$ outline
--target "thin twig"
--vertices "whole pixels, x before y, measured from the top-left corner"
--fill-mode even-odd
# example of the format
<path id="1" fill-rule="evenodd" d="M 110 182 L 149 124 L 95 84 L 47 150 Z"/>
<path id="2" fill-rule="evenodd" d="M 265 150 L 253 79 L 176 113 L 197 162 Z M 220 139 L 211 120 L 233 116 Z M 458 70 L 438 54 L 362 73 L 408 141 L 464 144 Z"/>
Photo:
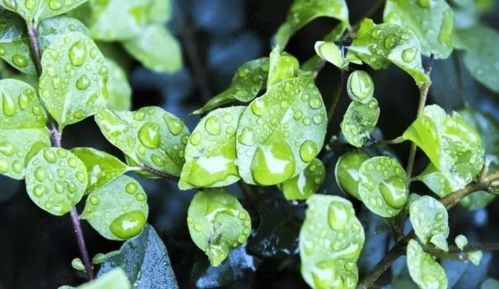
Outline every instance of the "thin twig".
<path id="1" fill-rule="evenodd" d="M 34 23 L 27 25 L 27 28 L 30 39 L 32 55 L 34 59 L 35 67 L 38 75 L 40 75 L 42 71 L 41 64 L 41 53 L 39 44 L 38 33 L 36 29 L 36 27 Z"/>
<path id="2" fill-rule="evenodd" d="M 179 177 L 168 174 L 153 168 L 143 164 L 140 167 L 140 169 L 144 171 L 152 174 L 158 177 L 171 180 L 174 181 L 179 181 Z"/>
<path id="3" fill-rule="evenodd" d="M 94 273 L 92 264 L 90 261 L 90 259 L 86 245 L 82 229 L 81 230 L 80 218 L 76 208 L 73 208 L 70 213 L 75 235 L 77 240 L 78 246 L 82 256 L 82 260 L 85 268 L 85 271 L 89 280 L 94 280 Z"/>

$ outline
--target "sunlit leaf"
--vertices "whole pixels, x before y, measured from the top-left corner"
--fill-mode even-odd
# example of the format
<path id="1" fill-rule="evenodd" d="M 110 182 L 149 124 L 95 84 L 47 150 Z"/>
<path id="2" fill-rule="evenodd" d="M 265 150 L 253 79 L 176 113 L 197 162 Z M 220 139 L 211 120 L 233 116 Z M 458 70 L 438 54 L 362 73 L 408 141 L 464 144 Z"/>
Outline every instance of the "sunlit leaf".
<path id="1" fill-rule="evenodd" d="M 341 130 L 347 141 L 352 145 L 360 148 L 371 138 L 370 134 L 373 132 L 379 119 L 380 111 L 377 100 L 375 98 L 371 98 L 365 105 L 359 102 L 351 102 L 345 114 L 341 123 Z"/>
<path id="2" fill-rule="evenodd" d="M 310 163 L 303 172 L 279 185 L 280 188 L 283 192 L 286 199 L 291 200 L 306 200 L 310 196 L 318 191 L 320 186 L 322 185 L 325 179 L 325 174 L 326 172 L 324 164 L 319 159 L 315 158 Z"/>
<path id="3" fill-rule="evenodd" d="M 37 153 L 40 149 L 50 146 L 49 132 L 46 126 L 47 116 L 37 97 L 34 89 L 26 83 L 12 79 L 4 79 L 0 81 L 0 170 L 0 174 L 19 180 L 24 178 L 25 174 L 25 169 L 31 157 Z"/>
<path id="4" fill-rule="evenodd" d="M 399 67 L 407 73 L 415 80 L 418 85 L 430 81 L 424 71 L 421 62 L 421 50 L 419 42 L 417 38 L 412 31 L 407 28 L 398 25 L 386 23 L 375 25 L 372 20 L 366 18 L 361 24 L 352 43 L 348 48 L 347 58 L 351 61 L 362 61 L 377 70 L 387 68 L 392 63 Z"/>
<path id="5" fill-rule="evenodd" d="M 189 132 L 182 120 L 158 107 L 145 107 L 133 112 L 122 112 L 105 109 L 96 115 L 95 119 L 105 137 L 115 146 L 140 165 L 145 165 L 168 174 L 179 176 L 184 162 L 184 150 L 189 138 Z"/>
<path id="6" fill-rule="evenodd" d="M 461 48 L 465 49 L 464 58 L 464 62 L 473 77 L 482 84 L 494 92 L 499 93 L 499 83 L 496 76 L 499 74 L 499 65 L 497 65 L 497 59 L 499 59 L 499 50 L 495 48 L 499 47 L 499 33 L 496 31 L 488 27 L 480 25 L 476 25 L 462 30 L 457 30 L 457 35 Z"/>
<path id="7" fill-rule="evenodd" d="M 320 41 L 316 42 L 314 47 L 317 54 L 320 58 L 325 60 L 331 63 L 337 67 L 341 69 L 345 69 L 348 67 L 349 63 L 347 59 L 345 59 L 344 53 L 338 47 L 334 42 Z"/>
<path id="8" fill-rule="evenodd" d="M 105 59 L 93 41 L 86 35 L 76 32 L 71 32 L 59 37 L 44 51 L 41 62 L 43 70 L 40 78 L 39 89 L 41 98 L 50 114 L 59 124 L 61 128 L 80 121 L 96 113 L 106 105 L 108 100 L 107 84 L 108 74 Z"/>
<path id="9" fill-rule="evenodd" d="M 418 285 L 420 289 L 447 289 L 448 280 L 444 270 L 437 261 L 436 262 L 432 256 L 424 251 L 422 247 L 414 240 L 410 240 L 407 246 L 407 266 L 412 280 Z"/>
<path id="10" fill-rule="evenodd" d="M 462 116 L 455 112 L 451 115 L 447 115 L 443 109 L 436 105 L 432 105 L 425 108 L 422 116 L 418 117 L 414 123 L 405 131 L 402 137 L 407 140 L 411 140 L 423 150 L 439 173 L 447 180 L 449 188 L 452 190 L 460 189 L 472 181 L 481 169 L 484 161 L 484 149 L 480 136 L 473 127 L 464 120 Z M 422 173 L 425 175 L 436 171 L 430 167 Z M 435 192 L 440 195 L 446 194 L 439 190 Z"/>
<path id="11" fill-rule="evenodd" d="M 420 1 L 400 0 L 388 0 L 385 6 L 384 13 L 384 22 L 395 24 L 408 28 L 417 36 L 421 45 L 422 54 L 429 56 L 434 53 L 435 58 L 447 58 L 453 50 L 454 15 L 452 10 L 445 0 L 440 0 L 430 1 L 424 0 Z"/>
<path id="12" fill-rule="evenodd" d="M 336 164 L 335 171 L 335 175 L 336 181 L 342 191 L 360 200 L 361 198 L 358 191 L 358 185 L 360 181 L 360 176 L 359 169 L 363 162 L 370 158 L 368 154 L 362 151 L 355 151 L 349 152 L 342 155 L 338 160 Z"/>
<path id="13" fill-rule="evenodd" d="M 103 186 L 123 174 L 129 170 L 128 166 L 112 155 L 105 152 L 90 148 L 80 147 L 82 148 L 73 148 L 71 151 L 84 163 L 87 170 L 88 178 L 88 182 L 87 191 L 90 192 L 98 188 Z"/>
<path id="14" fill-rule="evenodd" d="M 410 205 L 410 218 L 412 225 L 417 237 L 425 244 L 431 243 L 441 249 L 447 251 L 448 249 L 447 238 L 449 234 L 448 215 L 446 208 L 437 200 L 429 196 L 423 196 Z"/>
<path id="15" fill-rule="evenodd" d="M 22 17 L 29 23 L 33 22 L 37 24 L 44 19 L 62 14 L 67 12 L 73 9 L 86 2 L 88 0 L 2 0 L 2 6 L 7 9 L 8 9 L 17 13 Z"/>
<path id="16" fill-rule="evenodd" d="M 89 31 L 87 27 L 82 23 L 78 20 L 74 18 L 66 16 L 56 16 L 58 17 L 48 18 L 41 22 L 37 29 L 40 41 L 40 48 L 42 52 L 47 48 L 59 37 L 67 33 L 74 32 L 79 32 L 86 35 L 89 35 Z"/>
<path id="17" fill-rule="evenodd" d="M 113 110 L 123 111 L 130 110 L 131 104 L 132 91 L 126 74 L 122 67 L 115 62 L 109 58 L 106 58 L 106 63 L 109 70 L 109 78 L 107 83 L 107 87 L 109 95 L 109 99 L 107 107 Z"/>
<path id="18" fill-rule="evenodd" d="M 10 64 L 13 67 L 24 73 L 36 75 L 36 68 L 31 58 L 30 49 L 30 42 L 29 37 L 26 31 L 26 24 L 24 20 L 11 11 L 5 10 L 0 7 L 0 57 Z"/>
<path id="19" fill-rule="evenodd" d="M 88 195 L 83 213 L 80 218 L 87 220 L 94 229 L 104 237 L 110 240 L 126 240 L 139 234 L 143 229 L 147 220 L 149 210 L 147 202 L 147 196 L 140 184 L 132 178 L 124 175 L 122 175 L 109 183 L 93 191 Z"/>
<path id="20" fill-rule="evenodd" d="M 132 56 L 138 60 L 147 68 L 157 72 L 174 72 L 180 69 L 182 65 L 182 58 L 180 45 L 178 42 L 162 24 L 147 26 L 139 35 L 123 42 L 124 47 Z"/>
<path id="21" fill-rule="evenodd" d="M 359 168 L 360 180 L 358 187 L 358 191 L 362 201 L 371 211 L 383 217 L 391 217 L 395 216 L 401 211 L 408 200 L 409 194 L 407 184 L 407 177 L 406 173 L 399 163 L 393 158 L 382 156 L 371 158 L 363 162 Z"/>
<path id="22" fill-rule="evenodd" d="M 101 276 L 112 270 L 117 270 L 114 268 L 122 268 L 125 272 L 129 279 L 134 285 L 133 289 L 178 289 L 177 283 L 170 261 L 167 250 L 160 237 L 151 225 L 146 225 L 141 234 L 126 241 L 122 246 L 119 251 L 107 254 L 105 262 L 100 265 L 98 276 Z"/>
<path id="23" fill-rule="evenodd" d="M 180 189 L 189 189 L 195 187 L 201 188 L 212 187 L 220 187 L 227 186 L 239 180 L 238 170 L 236 164 L 236 132 L 241 115 L 246 107 L 240 106 L 218 109 L 211 112 L 200 121 L 190 136 L 190 140 L 185 149 L 185 157 L 186 161 L 183 167 L 179 184 Z"/>
<path id="24" fill-rule="evenodd" d="M 88 177 L 86 169 L 82 161 L 76 157 L 73 153 L 61 148 L 44 148 L 37 153 L 30 161 L 26 169 L 26 188 L 29 196 L 35 204 L 44 210 L 54 215 L 59 216 L 64 215 L 74 208 L 84 195 L 87 185 Z"/>
<path id="25" fill-rule="evenodd" d="M 239 68 L 235 74 L 229 87 L 211 99 L 201 108 L 193 112 L 193 114 L 203 114 L 220 106 L 231 103 L 235 101 L 246 102 L 252 101 L 265 86 L 266 81 L 269 68 L 269 58 L 261 58 L 252 60 L 245 63 Z"/>
<path id="26" fill-rule="evenodd" d="M 301 266 L 301 273 L 308 285 L 315 289 L 330 288 L 340 288 L 351 289 L 356 288 L 358 277 L 357 261 L 363 247 L 365 238 L 363 228 L 356 216 L 352 205 L 349 201 L 336 196 L 312 195 L 307 201 L 308 207 L 304 224 L 302 226 L 299 239 Z"/>
<path id="27" fill-rule="evenodd" d="M 275 37 L 276 44 L 283 49 L 293 34 L 311 21 L 319 17 L 329 17 L 337 19 L 341 22 L 340 26 L 345 28 L 350 26 L 349 21 L 348 8 L 344 0 L 294 0 L 288 13 L 285 23 L 281 25 Z"/>
<path id="28" fill-rule="evenodd" d="M 240 176 L 246 183 L 257 184 L 265 186 L 279 184 L 295 176 L 306 168 L 311 161 L 316 157 L 323 145 L 326 129 L 326 111 L 319 91 L 311 79 L 306 77 L 300 77 L 280 82 L 273 86 L 262 96 L 254 100 L 244 112 L 241 118 L 237 133 L 237 140 L 236 144 L 239 172 Z"/>
<path id="29" fill-rule="evenodd" d="M 246 242 L 251 230 L 251 220 L 249 214 L 241 205 L 237 199 L 221 189 L 217 189 L 198 192 L 191 201 L 188 212 L 188 226 L 191 237 L 194 242 L 199 248 L 205 252 L 213 266 L 218 266 L 225 260 L 232 249 L 237 247 Z"/>
<path id="30" fill-rule="evenodd" d="M 266 86 L 269 88 L 275 84 L 285 80 L 293 78 L 298 76 L 300 65 L 299 61 L 292 55 L 285 52 L 279 52 L 278 50 L 274 49 L 271 53 L 269 61 L 269 66 L 268 77 Z"/>

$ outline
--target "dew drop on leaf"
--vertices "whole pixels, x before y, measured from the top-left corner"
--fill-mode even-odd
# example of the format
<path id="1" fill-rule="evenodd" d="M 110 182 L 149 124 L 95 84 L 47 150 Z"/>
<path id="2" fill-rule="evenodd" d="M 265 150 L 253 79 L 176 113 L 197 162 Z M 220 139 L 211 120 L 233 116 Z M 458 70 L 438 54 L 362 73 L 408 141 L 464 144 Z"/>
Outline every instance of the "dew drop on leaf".
<path id="1" fill-rule="evenodd" d="M 110 227 L 110 231 L 117 237 L 121 239 L 128 239 L 134 236 L 139 234 L 142 230 L 144 226 L 146 221 L 146 217 L 142 211 L 132 211 L 123 214 L 117 218 L 111 223 Z"/>
<path id="2" fill-rule="evenodd" d="M 143 124 L 138 133 L 138 137 L 140 142 L 145 146 L 148 148 L 154 149 L 159 147 L 160 141 L 160 129 L 158 124 L 150 122 Z"/>
<path id="3" fill-rule="evenodd" d="M 80 66 L 84 64 L 86 60 L 87 56 L 87 50 L 86 46 L 84 42 L 80 40 L 74 43 L 69 50 L 68 54 L 71 62 L 74 66 Z"/>
<path id="4" fill-rule="evenodd" d="M 265 147 L 258 147 L 251 164 L 251 173 L 254 180 L 259 184 L 265 186 L 281 183 L 291 178 L 295 170 L 295 161 L 290 147 L 285 142 L 276 142 L 278 143 L 273 143 Z"/>

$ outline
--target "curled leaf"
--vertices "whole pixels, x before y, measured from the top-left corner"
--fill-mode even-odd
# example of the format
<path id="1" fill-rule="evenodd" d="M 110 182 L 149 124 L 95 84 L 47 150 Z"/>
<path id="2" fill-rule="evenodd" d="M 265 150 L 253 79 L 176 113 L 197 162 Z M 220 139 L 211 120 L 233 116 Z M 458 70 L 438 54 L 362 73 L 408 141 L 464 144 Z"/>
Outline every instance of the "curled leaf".
<path id="1" fill-rule="evenodd" d="M 338 47 L 334 42 L 319 41 L 316 42 L 314 47 L 317 55 L 321 58 L 331 63 L 337 67 L 341 69 L 346 69 L 350 63 L 345 58 L 342 51 Z"/>
<path id="2" fill-rule="evenodd" d="M 448 250 L 447 238 L 449 234 L 448 215 L 446 208 L 437 200 L 429 196 L 422 196 L 422 197 L 410 204 L 410 219 L 416 235 L 424 244 L 432 243 L 437 247 L 445 251 Z"/>

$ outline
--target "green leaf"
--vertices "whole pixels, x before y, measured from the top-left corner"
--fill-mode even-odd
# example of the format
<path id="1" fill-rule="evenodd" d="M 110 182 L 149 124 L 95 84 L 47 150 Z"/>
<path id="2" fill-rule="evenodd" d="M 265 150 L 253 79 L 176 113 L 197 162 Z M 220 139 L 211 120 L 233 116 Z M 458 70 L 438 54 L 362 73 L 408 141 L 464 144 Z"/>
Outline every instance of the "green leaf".
<path id="1" fill-rule="evenodd" d="M 294 33 L 313 20 L 319 17 L 328 17 L 337 19 L 341 22 L 340 25 L 343 29 L 350 26 L 349 21 L 348 9 L 345 0 L 294 0 L 288 13 L 286 22 L 281 25 L 275 37 L 276 45 L 284 49 L 287 43 Z"/>
<path id="2" fill-rule="evenodd" d="M 71 149 L 72 153 L 76 155 L 81 160 L 82 160 L 86 168 L 88 176 L 88 182 L 87 191 L 90 192 L 105 185 L 121 175 L 127 172 L 130 168 L 114 156 L 105 152 L 90 148 L 80 147 L 82 148 L 75 148 Z"/>
<path id="3" fill-rule="evenodd" d="M 87 198 L 84 210 L 80 218 L 87 220 L 94 229 L 107 239 L 112 240 L 126 240 L 139 234 L 143 229 L 147 220 L 149 209 L 147 203 L 147 196 L 140 184 L 132 178 L 123 174 L 106 185 L 91 192 Z"/>
<path id="4" fill-rule="evenodd" d="M 335 170 L 335 174 L 336 182 L 343 192 L 355 198 L 360 200 L 361 198 L 358 191 L 358 185 L 360 181 L 360 176 L 359 169 L 363 162 L 370 158 L 368 154 L 363 151 L 357 150 L 356 151 L 348 152 L 340 156 L 336 164 Z"/>
<path id="5" fill-rule="evenodd" d="M 365 239 L 363 227 L 355 215 L 355 212 L 351 203 L 345 199 L 336 196 L 312 195 L 307 201 L 308 207 L 305 220 L 300 231 L 299 243 L 302 275 L 308 285 L 315 289 L 330 288 L 339 288 L 352 289 L 356 288 L 358 277 L 357 260 L 363 248 Z"/>
<path id="6" fill-rule="evenodd" d="M 281 183 L 295 176 L 304 170 L 320 151 L 323 145 L 326 131 L 326 111 L 319 91 L 311 79 L 307 77 L 300 77 L 281 82 L 269 88 L 264 95 L 254 100 L 244 112 L 241 118 L 237 132 L 237 140 L 236 144 L 239 172 L 240 176 L 246 183 L 267 186 Z"/>
<path id="7" fill-rule="evenodd" d="M 325 179 L 326 170 L 323 162 L 316 158 L 310 162 L 303 172 L 279 185 L 280 188 L 283 192 L 287 200 L 305 200 L 313 194 L 317 192 L 323 183 Z"/>
<path id="8" fill-rule="evenodd" d="M 430 243 L 443 250 L 448 252 L 448 246 L 447 239 L 449 234 L 448 215 L 446 208 L 437 200 L 429 196 L 423 196 L 410 205 L 410 220 L 417 237 L 426 245 Z"/>
<path id="9" fill-rule="evenodd" d="M 386 23 L 377 25 L 370 19 L 365 19 L 361 24 L 351 45 L 348 49 L 347 59 L 353 62 L 361 61 L 367 64 L 372 68 L 377 70 L 387 68 L 392 63 L 399 67 L 411 76 L 418 85 L 429 81 L 429 77 L 425 73 L 421 63 L 421 50 L 419 42 L 417 38 L 412 31 L 407 28 L 398 25 Z"/>
<path id="10" fill-rule="evenodd" d="M 496 60 L 499 59 L 499 50 L 495 48 L 499 47 L 499 33 L 496 31 L 488 27 L 480 25 L 461 30 L 457 30 L 458 41 L 461 47 L 465 50 L 464 57 L 464 61 L 465 65 L 475 79 L 494 92 L 499 93 L 499 83 L 496 76 L 499 74 L 499 65 L 497 65 Z"/>
<path id="11" fill-rule="evenodd" d="M 141 166 L 146 165 L 162 172 L 176 176 L 180 176 L 181 171 L 185 161 L 184 156 L 184 150 L 189 138 L 189 132 L 182 120 L 158 107 L 145 107 L 133 112 L 121 112 L 105 109 L 96 115 L 95 119 L 103 134 L 111 143 L 122 151 Z"/>
<path id="12" fill-rule="evenodd" d="M 29 23 L 34 22 L 36 26 L 41 21 L 44 19 L 66 13 L 67 12 L 77 7 L 88 0 L 71 0 L 67 1 L 59 0 L 2 0 L 3 7 L 17 13 L 22 17 Z"/>
<path id="13" fill-rule="evenodd" d="M 149 26 L 142 31 L 139 35 L 123 42 L 124 47 L 131 55 L 142 63 L 148 69 L 158 72 L 167 72 L 171 73 L 179 70 L 182 66 L 182 59 L 181 48 L 176 38 L 171 35 L 164 25 L 157 24 Z"/>
<path id="14" fill-rule="evenodd" d="M 420 289 L 447 289 L 447 283 L 448 285 L 447 277 L 444 270 L 437 261 L 436 262 L 432 256 L 424 251 L 422 247 L 414 240 L 410 240 L 407 247 L 407 266 L 412 280 L 418 285 Z"/>
<path id="15" fill-rule="evenodd" d="M 109 78 L 107 84 L 107 88 L 109 95 L 109 99 L 107 107 L 113 110 L 124 111 L 130 110 L 131 106 L 132 89 L 131 88 L 126 74 L 122 67 L 114 61 L 107 57 L 106 61 L 107 67 L 109 70 Z"/>
<path id="16" fill-rule="evenodd" d="M 31 58 L 30 49 L 30 42 L 29 37 L 26 31 L 26 22 L 17 15 L 7 10 L 5 10 L 0 8 L 0 57 L 10 64 L 11 66 L 24 73 L 32 75 L 36 75 L 36 68 Z"/>
<path id="17" fill-rule="evenodd" d="M 360 180 L 358 190 L 361 199 L 368 209 L 374 213 L 383 217 L 391 217 L 395 216 L 401 211 L 408 200 L 409 194 L 407 183 L 407 177 L 406 173 L 399 163 L 395 159 L 384 156 L 380 156 L 371 158 L 363 162 L 359 168 Z"/>
<path id="18" fill-rule="evenodd" d="M 374 83 L 371 77 L 367 72 L 360 70 L 356 70 L 351 73 L 348 78 L 347 85 L 347 92 L 352 101 L 358 102 L 364 104 L 368 104 L 371 100 L 374 94 Z"/>
<path id="19" fill-rule="evenodd" d="M 64 149 L 51 147 L 40 150 L 30 161 L 26 169 L 26 188 L 29 196 L 36 205 L 53 215 L 61 216 L 67 213 L 76 206 L 83 196 L 87 187 L 88 177 L 86 169 L 82 161 L 76 157 L 73 153 Z"/>
<path id="20" fill-rule="evenodd" d="M 269 69 L 269 58 L 261 58 L 249 61 L 240 66 L 235 74 L 229 87 L 211 99 L 201 108 L 193 112 L 193 114 L 198 115 L 203 114 L 207 112 L 223 105 L 238 101 L 246 103 L 252 101 L 265 86 Z"/>
<path id="21" fill-rule="evenodd" d="M 471 263 L 475 265 L 475 266 L 479 266 L 482 258 L 483 256 L 483 252 L 481 251 L 472 251 L 467 253 L 467 256 Z"/>
<path id="22" fill-rule="evenodd" d="M 371 138 L 370 134 L 373 132 L 379 119 L 380 111 L 377 100 L 375 98 L 371 98 L 365 105 L 359 102 L 351 102 L 345 114 L 341 123 L 341 130 L 347 141 L 352 145 L 360 148 Z"/>
<path id="23" fill-rule="evenodd" d="M 279 52 L 276 48 L 271 53 L 269 61 L 269 69 L 267 83 L 266 85 L 268 89 L 275 84 L 285 80 L 293 78 L 298 76 L 300 68 L 300 64 L 298 60 L 292 55 L 288 53 L 284 52 Z"/>
<path id="24" fill-rule="evenodd" d="M 331 63 L 337 67 L 343 70 L 348 69 L 349 61 L 344 57 L 343 53 L 334 42 L 319 41 L 316 42 L 314 47 L 317 55 L 321 58 Z"/>
<path id="25" fill-rule="evenodd" d="M 41 51 L 43 51 L 47 48 L 58 38 L 63 35 L 67 33 L 74 32 L 79 32 L 88 36 L 90 33 L 87 27 L 83 23 L 76 19 L 71 17 L 65 16 L 58 16 L 56 17 L 50 18 L 43 20 L 40 24 L 37 29 L 39 37 Z"/>
<path id="26" fill-rule="evenodd" d="M 98 276 L 101 276 L 117 268 L 122 268 L 126 273 L 129 279 L 134 285 L 133 289 L 179 289 L 176 280 L 165 245 L 152 226 L 146 225 L 140 235 L 126 241 L 118 252 L 113 252 L 113 254 L 107 258 L 105 262 L 101 264 Z"/>
<path id="27" fill-rule="evenodd" d="M 237 106 L 214 110 L 200 121 L 190 136 L 190 140 L 185 149 L 185 157 L 186 161 L 183 167 L 178 187 L 184 190 L 192 188 L 220 187 L 227 186 L 236 182 L 239 180 L 238 170 L 236 164 L 236 131 L 239 124 L 239 120 L 245 108 L 241 106 Z"/>
<path id="28" fill-rule="evenodd" d="M 453 49 L 454 14 L 452 8 L 443 0 L 428 1 L 424 0 L 420 1 L 400 0 L 388 0 L 384 10 L 384 22 L 395 24 L 405 27 L 413 31 L 419 40 L 421 46 L 421 50 L 424 55 L 429 56 L 433 53 L 435 58 L 448 58 Z"/>
<path id="29" fill-rule="evenodd" d="M 449 183 L 448 185 L 451 190 L 456 190 L 462 188 L 472 181 L 475 176 L 480 172 L 484 161 L 484 148 L 479 134 L 459 114 L 454 112 L 452 115 L 447 115 L 443 109 L 436 105 L 426 106 L 423 113 L 404 133 L 402 138 L 413 142 L 424 151 L 434 166 Z M 430 168 L 423 172 L 424 175 L 437 171 Z M 442 192 L 435 192 L 440 195 Z M 426 177 L 417 177 L 420 179 Z"/>
<path id="30" fill-rule="evenodd" d="M 192 239 L 197 246 L 206 253 L 213 267 L 217 267 L 225 260 L 232 249 L 244 244 L 249 236 L 251 229 L 251 220 L 248 212 L 244 209 L 236 198 L 226 192 L 222 189 L 199 191 L 191 201 L 188 211 L 188 227 Z"/>
<path id="31" fill-rule="evenodd" d="M 468 240 L 467 240 L 466 236 L 459 234 L 461 235 L 456 236 L 455 239 L 455 243 L 458 248 L 462 251 L 468 244 Z"/>
<path id="32" fill-rule="evenodd" d="M 30 159 L 34 155 L 42 148 L 50 146 L 49 132 L 46 126 L 47 118 L 46 114 L 37 97 L 34 89 L 29 85 L 23 82 L 12 79 L 4 79 L 0 81 L 0 173 L 9 177 L 20 180 L 24 178 L 25 174 L 25 169 Z"/>
<path id="33" fill-rule="evenodd" d="M 40 77 L 39 88 L 41 98 L 50 114 L 59 124 L 61 130 L 67 125 L 76 123 L 87 117 L 95 114 L 107 104 L 108 98 L 107 86 L 108 72 L 104 58 L 94 42 L 86 35 L 76 32 L 71 32 L 59 37 L 44 51 L 41 62 L 43 71 Z"/>
<path id="34" fill-rule="evenodd" d="M 76 289 L 130 289 L 133 288 L 125 273 L 122 268 L 117 268 L 101 276 L 95 280 L 80 286 Z"/>

